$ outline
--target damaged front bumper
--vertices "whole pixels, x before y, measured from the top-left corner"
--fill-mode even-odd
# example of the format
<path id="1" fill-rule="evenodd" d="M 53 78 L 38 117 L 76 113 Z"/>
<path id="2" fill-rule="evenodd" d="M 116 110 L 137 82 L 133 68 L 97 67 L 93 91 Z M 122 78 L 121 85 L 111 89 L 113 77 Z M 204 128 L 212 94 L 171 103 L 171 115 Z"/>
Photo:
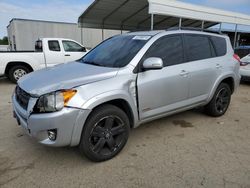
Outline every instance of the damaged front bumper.
<path id="1" fill-rule="evenodd" d="M 13 106 L 13 110 L 14 116 L 17 120 L 18 124 L 24 129 L 27 134 L 34 138 L 40 143 L 46 145 L 59 147 L 60 146 L 74 146 L 79 144 L 81 135 L 82 128 L 87 117 L 89 113 L 89 110 L 85 110 L 76 108 L 68 107 L 64 107 L 61 111 L 50 113 L 45 113 L 33 114 L 32 110 L 35 104 L 35 102 L 30 102 L 29 106 L 27 111 L 18 104 L 14 93 L 12 97 Z M 49 136 L 49 133 L 52 129 L 56 135 L 55 139 L 51 139 Z M 30 106 L 31 103 L 33 106 Z"/>

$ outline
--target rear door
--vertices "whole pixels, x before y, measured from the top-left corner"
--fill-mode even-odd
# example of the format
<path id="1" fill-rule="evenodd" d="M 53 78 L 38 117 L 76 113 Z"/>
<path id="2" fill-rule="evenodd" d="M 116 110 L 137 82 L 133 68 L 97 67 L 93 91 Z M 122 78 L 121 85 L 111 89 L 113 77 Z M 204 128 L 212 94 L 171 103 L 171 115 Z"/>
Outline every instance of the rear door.
<path id="1" fill-rule="evenodd" d="M 62 43 L 64 51 L 64 62 L 68 62 L 77 60 L 84 56 L 86 53 L 86 49 L 79 44 L 73 41 L 67 40 L 63 40 Z"/>
<path id="2" fill-rule="evenodd" d="M 185 51 L 189 67 L 188 67 L 187 71 L 189 72 L 190 76 L 189 98 L 191 103 L 199 102 L 205 100 L 210 92 L 215 82 L 221 71 L 221 66 L 216 57 L 215 51 L 209 36 L 205 35 L 193 34 L 184 34 Z"/>
<path id="3" fill-rule="evenodd" d="M 48 40 L 47 44 L 46 42 L 47 47 L 46 50 L 44 50 L 45 55 L 46 63 L 48 67 L 51 66 L 58 65 L 56 64 L 64 63 L 64 55 L 61 48 L 60 49 L 59 41 L 57 40 Z"/>
<path id="4" fill-rule="evenodd" d="M 188 98 L 188 88 L 189 76 L 186 70 L 189 67 L 183 64 L 185 58 L 184 57 L 182 35 L 169 35 L 160 38 L 156 41 L 152 45 L 145 54 L 140 63 L 141 67 L 144 60 L 150 57 L 158 57 L 162 59 L 164 64 L 164 68 L 160 70 L 153 70 L 143 71 L 143 70 L 138 73 L 137 86 L 138 91 L 139 109 L 140 117 L 142 120 L 148 118 L 152 116 L 159 115 L 178 108 L 186 104 L 184 103 Z"/>

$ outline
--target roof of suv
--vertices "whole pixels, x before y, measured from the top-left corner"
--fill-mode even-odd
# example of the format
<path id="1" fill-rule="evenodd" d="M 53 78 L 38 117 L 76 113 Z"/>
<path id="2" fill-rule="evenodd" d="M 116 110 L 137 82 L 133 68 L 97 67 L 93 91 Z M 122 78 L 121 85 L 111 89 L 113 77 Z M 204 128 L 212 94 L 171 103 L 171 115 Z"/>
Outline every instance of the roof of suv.
<path id="1" fill-rule="evenodd" d="M 152 31 L 140 31 L 125 33 L 128 35 L 141 35 L 154 36 L 160 33 L 164 32 L 164 30 L 154 30 Z"/>
<path id="2" fill-rule="evenodd" d="M 161 33 L 171 33 L 169 34 L 178 33 L 187 33 L 202 34 L 206 34 L 220 36 L 226 36 L 223 34 L 221 34 L 217 32 L 209 31 L 202 31 L 190 29 L 191 30 L 187 29 L 173 29 L 169 30 L 158 30 L 148 31 L 144 31 L 130 32 L 126 34 L 129 35 L 141 35 L 154 36 Z"/>

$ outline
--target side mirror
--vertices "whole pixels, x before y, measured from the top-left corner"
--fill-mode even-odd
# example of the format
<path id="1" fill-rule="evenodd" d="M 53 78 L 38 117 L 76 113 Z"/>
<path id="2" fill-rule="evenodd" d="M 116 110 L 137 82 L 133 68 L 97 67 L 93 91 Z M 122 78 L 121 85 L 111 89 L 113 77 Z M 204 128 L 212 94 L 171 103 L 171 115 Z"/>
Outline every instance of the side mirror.
<path id="1" fill-rule="evenodd" d="M 163 60 L 161 58 L 153 57 L 149 57 L 151 58 L 147 58 L 143 63 L 143 69 L 148 70 L 153 70 L 162 69 L 163 67 Z"/>
<path id="2" fill-rule="evenodd" d="M 86 52 L 86 48 L 84 47 L 82 47 L 81 51 L 84 52 Z"/>

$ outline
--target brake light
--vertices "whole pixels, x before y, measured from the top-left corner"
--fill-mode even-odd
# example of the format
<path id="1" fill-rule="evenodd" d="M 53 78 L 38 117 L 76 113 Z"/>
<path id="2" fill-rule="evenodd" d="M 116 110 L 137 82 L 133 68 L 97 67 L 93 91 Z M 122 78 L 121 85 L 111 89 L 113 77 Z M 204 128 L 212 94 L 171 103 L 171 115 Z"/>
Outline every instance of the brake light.
<path id="1" fill-rule="evenodd" d="M 233 56 L 240 64 L 241 62 L 240 57 L 236 54 L 234 54 Z"/>
<path id="2" fill-rule="evenodd" d="M 248 64 L 246 63 L 241 62 L 241 61 L 240 57 L 236 54 L 233 55 L 233 56 L 240 64 L 240 66 L 246 66 Z"/>

